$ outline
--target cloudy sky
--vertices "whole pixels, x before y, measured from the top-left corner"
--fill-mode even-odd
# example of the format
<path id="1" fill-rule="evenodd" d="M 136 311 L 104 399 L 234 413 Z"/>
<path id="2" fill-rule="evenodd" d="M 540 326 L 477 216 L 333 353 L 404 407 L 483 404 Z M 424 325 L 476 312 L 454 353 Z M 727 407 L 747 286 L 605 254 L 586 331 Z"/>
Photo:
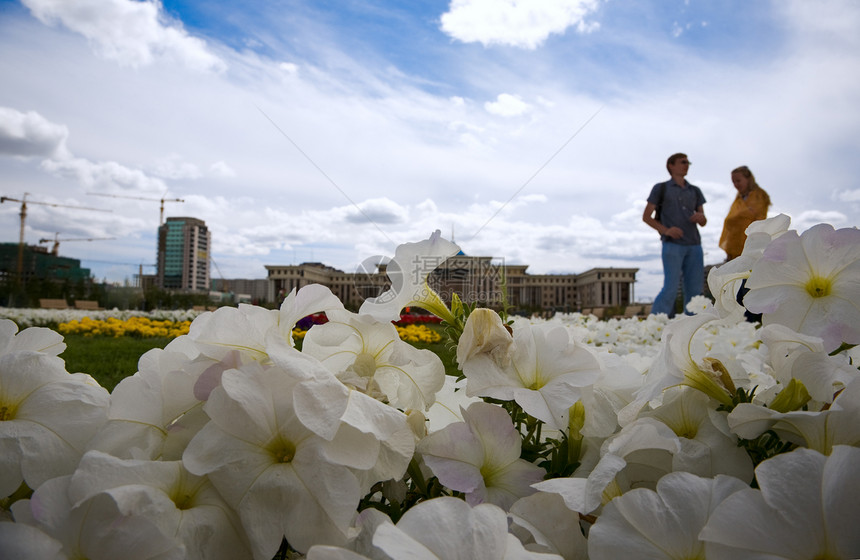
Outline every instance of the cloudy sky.
<path id="1" fill-rule="evenodd" d="M 688 153 L 693 164 L 688 179 L 704 191 L 709 224 L 702 230 L 706 264 L 725 258 L 717 244 L 723 220 L 734 194 L 729 170 L 748 164 L 774 201 L 771 214 L 787 213 L 798 231 L 824 221 L 839 227 L 860 226 L 860 2 L 853 0 L 409 0 L 72 0 L 0 0 L 0 195 L 61 206 L 28 204 L 25 240 L 115 238 L 61 243 L 60 254 L 81 259 L 100 280 L 123 281 L 139 271 L 154 272 L 160 199 L 165 198 L 165 215 L 202 218 L 213 231 L 213 277 L 264 278 L 264 265 L 318 261 L 350 272 L 370 256 L 392 254 L 396 244 L 424 239 L 437 228 L 472 255 L 488 255 L 528 266 L 531 273 L 571 273 L 599 266 L 639 267 L 635 296 L 646 301 L 658 292 L 662 278 L 657 234 L 640 221 L 649 188 L 666 178 L 665 159 L 677 150 Z M 0 241 L 18 242 L 20 202 L 0 204 Z"/>

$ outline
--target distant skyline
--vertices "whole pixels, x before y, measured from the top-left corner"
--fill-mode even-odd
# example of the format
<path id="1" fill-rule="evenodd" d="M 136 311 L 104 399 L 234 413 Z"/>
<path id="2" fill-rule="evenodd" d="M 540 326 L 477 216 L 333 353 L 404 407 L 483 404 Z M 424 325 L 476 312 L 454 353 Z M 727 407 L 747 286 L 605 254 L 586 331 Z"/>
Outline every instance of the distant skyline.
<path id="1" fill-rule="evenodd" d="M 203 219 L 213 234 L 213 278 L 264 278 L 265 266 L 317 261 L 350 272 L 375 255 L 391 256 L 397 244 L 425 239 L 437 228 L 470 255 L 496 257 L 510 264 L 529 264 L 528 273 L 580 273 L 595 267 L 640 268 L 634 293 L 646 299 L 657 294 L 662 278 L 657 234 L 640 221 L 650 187 L 667 178 L 665 160 L 672 152 L 686 152 L 693 163 L 687 179 L 704 190 L 708 223 L 702 230 L 706 264 L 721 263 L 725 256 L 717 246 L 723 219 L 735 194 L 728 175 L 735 166 L 748 165 L 774 201 L 770 214 L 787 213 L 800 231 L 822 221 L 844 228 L 860 226 L 860 2 L 849 0 L 701 0 L 631 0 L 273 1 L 0 0 L 0 196 L 64 205 L 28 205 L 25 238 L 31 245 L 43 238 L 116 238 L 60 243 L 60 255 L 79 259 L 100 280 L 118 281 L 154 271 L 160 198 L 184 200 L 165 203 L 165 215 Z M 20 203 L 0 203 L 0 241 L 18 242 Z M 112 211 L 98 213 L 68 206 L 94 207 Z"/>

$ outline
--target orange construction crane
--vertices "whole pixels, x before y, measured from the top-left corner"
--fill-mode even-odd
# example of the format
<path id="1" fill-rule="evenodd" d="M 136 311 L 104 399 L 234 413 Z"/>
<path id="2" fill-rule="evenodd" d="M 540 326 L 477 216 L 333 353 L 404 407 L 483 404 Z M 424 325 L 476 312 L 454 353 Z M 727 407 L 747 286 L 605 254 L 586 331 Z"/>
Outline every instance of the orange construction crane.
<path id="1" fill-rule="evenodd" d="M 112 212 L 111 210 L 105 209 L 54 203 L 26 200 L 30 193 L 24 193 L 23 198 L 19 199 L 4 196 L 0 197 L 0 203 L 8 201 L 21 203 L 20 218 L 20 226 L 19 247 L 17 267 L 17 280 L 19 284 L 23 266 L 23 250 L 25 242 L 25 224 L 27 212 L 27 204 L 34 204 L 57 207 L 81 209 L 104 212 Z"/>
<path id="2" fill-rule="evenodd" d="M 176 198 L 169 199 L 163 197 L 159 199 L 146 197 L 122 195 L 89 192 L 87 194 L 99 196 L 111 197 L 153 201 L 160 202 L 160 218 L 159 225 L 162 225 L 164 221 L 164 202 L 184 202 L 184 199 Z"/>
<path id="3" fill-rule="evenodd" d="M 51 255 L 58 256 L 58 250 L 60 242 L 67 242 L 86 241 L 109 240 L 113 240 L 117 238 L 113 237 L 85 238 L 59 238 L 57 233 L 53 239 L 49 239 L 45 238 L 39 240 L 39 244 L 44 243 L 53 242 L 53 246 L 51 251 Z"/>

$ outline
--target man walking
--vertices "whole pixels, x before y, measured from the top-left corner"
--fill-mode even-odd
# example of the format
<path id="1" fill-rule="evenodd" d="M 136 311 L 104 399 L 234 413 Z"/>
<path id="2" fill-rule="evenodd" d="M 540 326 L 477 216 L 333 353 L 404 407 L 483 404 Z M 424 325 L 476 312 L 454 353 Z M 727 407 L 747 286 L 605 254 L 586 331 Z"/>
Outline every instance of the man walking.
<path id="1" fill-rule="evenodd" d="M 674 317 L 676 296 L 683 279 L 683 300 L 685 308 L 693 296 L 703 294 L 704 274 L 703 254 L 698 226 L 706 226 L 707 220 L 703 211 L 704 197 L 700 189 L 685 180 L 690 164 L 688 157 L 681 152 L 668 157 L 667 168 L 671 178 L 663 183 L 659 183 L 652 188 L 643 214 L 643 221 L 661 234 L 664 284 L 652 306 L 651 313 L 665 313 L 670 317 Z"/>

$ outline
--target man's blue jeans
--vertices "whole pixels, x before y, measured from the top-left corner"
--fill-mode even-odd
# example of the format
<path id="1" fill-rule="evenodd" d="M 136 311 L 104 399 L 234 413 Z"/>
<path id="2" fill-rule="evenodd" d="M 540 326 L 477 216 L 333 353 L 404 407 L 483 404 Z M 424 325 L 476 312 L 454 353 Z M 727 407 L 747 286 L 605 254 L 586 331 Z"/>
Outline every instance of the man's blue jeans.
<path id="1" fill-rule="evenodd" d="M 671 317 L 675 315 L 675 303 L 679 287 L 683 281 L 683 299 L 685 311 L 687 305 L 692 297 L 703 293 L 704 277 L 703 251 L 701 245 L 684 245 L 663 241 L 662 246 L 662 258 L 664 273 L 664 286 L 656 298 L 652 306 L 651 314 L 664 313 Z"/>

